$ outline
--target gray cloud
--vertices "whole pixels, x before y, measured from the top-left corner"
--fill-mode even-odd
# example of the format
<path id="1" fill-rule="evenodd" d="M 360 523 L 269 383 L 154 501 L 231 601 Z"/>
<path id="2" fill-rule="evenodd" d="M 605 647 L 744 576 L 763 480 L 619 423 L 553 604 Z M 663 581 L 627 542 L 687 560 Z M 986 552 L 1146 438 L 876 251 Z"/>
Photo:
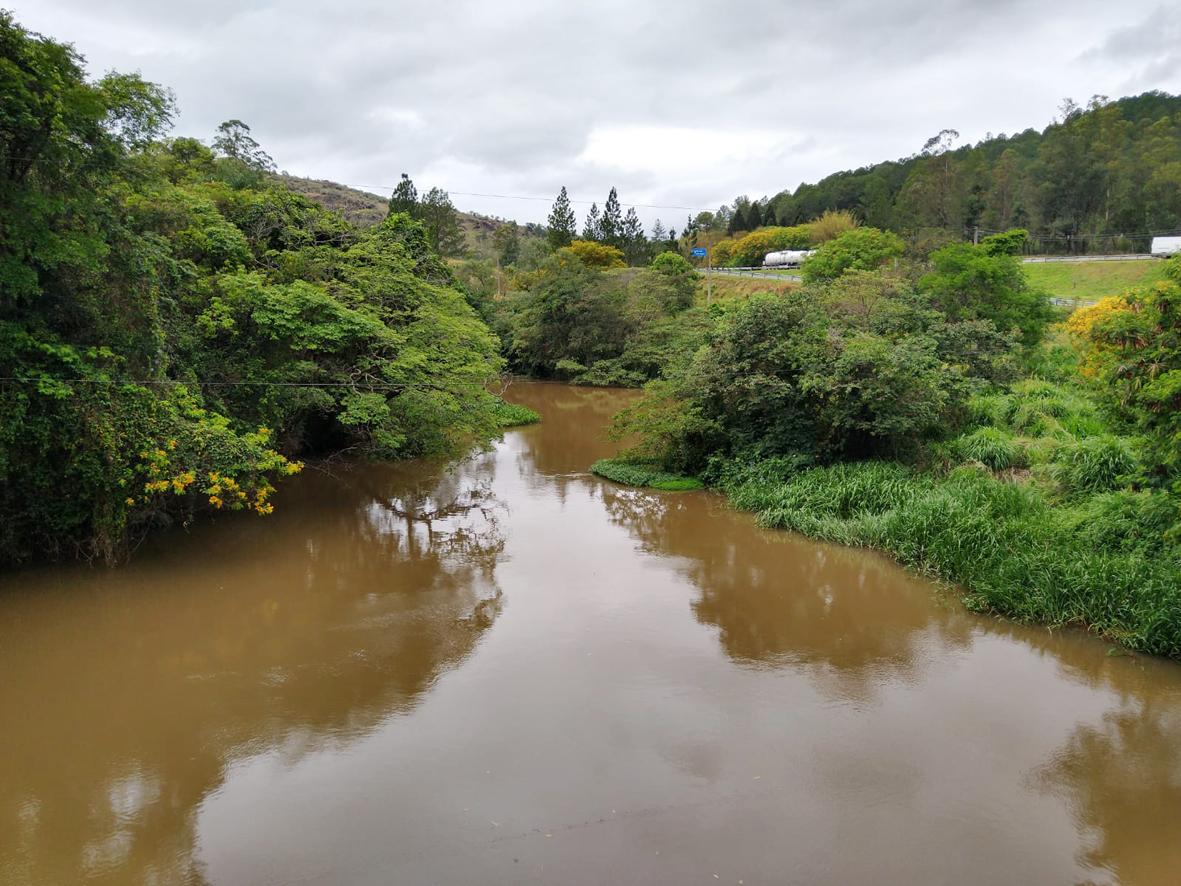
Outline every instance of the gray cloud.
<path id="1" fill-rule="evenodd" d="M 96 74 L 108 69 L 133 70 L 175 89 L 181 111 L 176 131 L 207 138 L 226 117 L 243 118 L 283 169 L 368 186 L 390 184 L 405 170 L 424 188 L 437 184 L 454 191 L 551 195 L 564 183 L 575 197 L 600 200 L 614 184 L 625 202 L 712 207 L 743 192 L 760 197 L 840 169 L 913 153 L 934 131 L 953 126 L 969 140 L 1046 124 L 1063 96 L 1119 95 L 1135 65 L 1137 87 L 1181 91 L 1178 24 L 1161 10 L 1132 1 L 1120 8 L 1125 25 L 1111 22 L 1109 3 L 1078 0 L 1068 17 L 1033 0 L 948 0 L 837 0 L 823 5 L 754 0 L 732 2 L 603 0 L 597 3 L 482 2 L 413 3 L 378 0 L 205 0 L 201 4 L 107 0 L 15 0 L 18 21 L 76 45 Z M 545 203 L 456 196 L 460 207 L 528 220 L 544 219 Z M 646 221 L 684 222 L 682 210 L 644 210 Z"/>
<path id="2" fill-rule="evenodd" d="M 1113 62 L 1132 74 L 1121 83 L 1125 89 L 1155 88 L 1158 83 L 1171 81 L 1175 83 L 1181 66 L 1181 17 L 1176 10 L 1159 7 L 1137 23 L 1115 29 L 1097 46 L 1083 53 L 1081 59 L 1085 62 Z"/>

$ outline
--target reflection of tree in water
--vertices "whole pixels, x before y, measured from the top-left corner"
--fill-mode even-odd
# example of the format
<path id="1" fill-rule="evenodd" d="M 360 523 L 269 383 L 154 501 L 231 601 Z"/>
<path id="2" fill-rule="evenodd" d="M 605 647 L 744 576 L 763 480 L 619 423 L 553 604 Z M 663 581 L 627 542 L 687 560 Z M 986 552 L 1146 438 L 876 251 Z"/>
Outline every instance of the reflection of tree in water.
<path id="1" fill-rule="evenodd" d="M 1035 785 L 1066 800 L 1080 828 L 1087 833 L 1092 842 L 1080 861 L 1093 868 L 1114 873 L 1122 883 L 1169 884 L 1181 881 L 1181 696 L 1157 688 L 1139 701 L 1126 701 L 1117 709 L 1107 713 L 1099 725 L 1080 724 L 1055 756 L 1034 774 Z"/>
<path id="2" fill-rule="evenodd" d="M 0 757 L 0 882 L 201 883 L 194 858 L 196 810 L 223 781 L 234 760 L 276 750 L 291 758 L 361 736 L 390 716 L 408 710 L 441 675 L 461 663 L 496 617 L 501 603 L 493 572 L 504 543 L 497 518 L 504 506 L 490 495 L 491 460 L 485 456 L 449 472 L 420 464 L 363 466 L 336 479 L 311 474 L 283 492 L 278 513 L 268 520 L 230 520 L 196 531 L 196 539 L 165 538 L 177 552 L 150 554 L 116 572 L 63 571 L 33 574 L 29 592 L 0 600 L 0 707 L 6 714 Z"/>
<path id="3" fill-rule="evenodd" d="M 810 666 L 826 691 L 846 697 L 867 697 L 884 673 L 896 679 L 914 672 L 916 643 L 926 632 L 935 631 L 942 645 L 966 645 L 969 641 L 970 621 L 951 607 L 942 610 L 932 605 L 932 589 L 880 557 L 867 552 L 814 543 L 783 532 L 756 530 L 747 516 L 731 511 L 721 499 L 705 494 L 660 495 L 603 484 L 601 493 L 611 520 L 625 527 L 651 553 L 682 558 L 686 575 L 701 595 L 692 605 L 699 622 L 718 627 L 720 644 L 729 656 L 740 663 L 777 666 L 789 664 Z"/>

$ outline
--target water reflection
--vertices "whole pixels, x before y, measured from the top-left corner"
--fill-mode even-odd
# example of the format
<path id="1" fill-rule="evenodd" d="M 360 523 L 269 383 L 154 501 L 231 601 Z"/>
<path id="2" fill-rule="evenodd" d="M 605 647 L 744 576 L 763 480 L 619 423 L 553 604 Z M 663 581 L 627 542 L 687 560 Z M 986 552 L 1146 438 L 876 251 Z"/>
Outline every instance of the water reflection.
<path id="1" fill-rule="evenodd" d="M 20 595 L 3 597 L 0 704 L 9 722 L 0 746 L 0 883 L 64 883 L 201 882 L 194 856 L 196 810 L 222 783 L 233 759 L 277 748 L 292 761 L 325 744 L 348 744 L 392 715 L 407 711 L 440 674 L 462 662 L 500 611 L 495 565 L 504 543 L 499 520 L 505 506 L 491 494 L 492 461 L 485 455 L 453 471 L 422 466 L 370 466 L 333 477 L 312 473 L 284 491 L 276 517 L 266 521 L 236 520 L 200 530 L 197 539 L 166 539 L 136 562 L 116 572 L 52 571 L 22 575 Z M 186 553 L 168 551 L 175 540 Z"/>
<path id="2" fill-rule="evenodd" d="M 1181 693 L 1162 693 L 1156 689 L 1146 698 L 1127 703 L 1105 713 L 1098 724 L 1080 724 L 1048 763 L 1036 770 L 1034 781 L 1039 788 L 1065 799 L 1085 839 L 1080 859 L 1090 868 L 1115 874 L 1121 883 L 1171 883 L 1181 874 Z"/>
<path id="3" fill-rule="evenodd" d="M 648 553 L 679 558 L 683 573 L 700 595 L 690 604 L 699 622 L 717 627 L 722 648 L 735 661 L 756 667 L 806 666 L 835 697 L 867 698 L 877 682 L 908 679 L 921 662 L 917 650 L 934 636 L 943 652 L 971 644 L 972 621 L 953 605 L 932 608 L 932 588 L 873 553 L 810 542 L 786 533 L 757 529 L 747 515 L 737 514 L 708 494 L 661 495 L 604 484 L 602 498 L 610 518 L 630 531 Z"/>
<path id="4" fill-rule="evenodd" d="M 419 463 L 307 475 L 284 491 L 271 520 L 233 520 L 167 538 L 123 571 L 48 570 L 2 579 L 21 590 L 0 596 L 0 883 L 491 882 L 711 882 L 715 870 L 731 882 L 993 882 L 1175 882 L 1181 757 L 1181 669 L 1172 663 L 1108 656 L 1105 645 L 1076 631 L 1051 632 L 973 616 L 881 557 L 759 529 L 710 493 L 660 494 L 603 484 L 584 469 L 613 450 L 600 431 L 631 394 L 528 384 L 509 393 L 547 418 L 452 471 Z"/>

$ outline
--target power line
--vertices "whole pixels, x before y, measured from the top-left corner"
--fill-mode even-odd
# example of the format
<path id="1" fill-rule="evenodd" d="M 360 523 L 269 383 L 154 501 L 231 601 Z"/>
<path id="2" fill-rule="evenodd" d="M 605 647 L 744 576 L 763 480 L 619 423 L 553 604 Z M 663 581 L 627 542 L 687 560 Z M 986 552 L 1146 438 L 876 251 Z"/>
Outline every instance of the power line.
<path id="1" fill-rule="evenodd" d="M 446 190 L 447 195 L 501 199 L 506 199 L 552 203 L 555 198 L 529 195 L 500 194 L 471 192 L 465 192 Z M 659 209 L 694 212 L 715 211 L 709 208 L 674 205 L 665 205 L 621 202 L 621 206 L 631 208 Z M 384 185 L 366 185 L 335 182 L 346 187 L 362 190 L 395 190 L 396 186 Z M 600 201 L 569 198 L 569 202 L 575 204 L 589 205 L 601 203 Z M 301 176 L 290 176 L 294 178 L 305 178 Z"/>
<path id="2" fill-rule="evenodd" d="M 0 376 L 0 382 L 9 383 L 38 384 L 42 382 L 49 382 L 63 384 L 94 384 L 160 386 L 177 386 L 192 385 L 202 387 L 263 387 L 286 388 L 343 388 L 372 390 L 439 389 L 430 385 L 414 385 L 407 383 L 355 382 L 301 382 L 253 381 L 189 381 L 173 379 L 162 379 L 74 378 Z"/>
<path id="3" fill-rule="evenodd" d="M 1163 236 L 1172 236 L 1181 234 L 1181 230 L 1174 229 L 1165 231 L 1131 232 L 1133 233 L 1120 232 L 1105 234 L 1079 234 L 1075 235 L 1055 234 L 1042 235 L 1029 231 L 1029 239 L 1034 240 L 1077 240 L 1098 239 L 1143 238 Z M 996 234 L 1007 233 L 1006 230 L 989 229 L 981 227 L 977 230 L 981 234 Z M 971 234 L 973 229 L 969 228 L 964 232 Z"/>

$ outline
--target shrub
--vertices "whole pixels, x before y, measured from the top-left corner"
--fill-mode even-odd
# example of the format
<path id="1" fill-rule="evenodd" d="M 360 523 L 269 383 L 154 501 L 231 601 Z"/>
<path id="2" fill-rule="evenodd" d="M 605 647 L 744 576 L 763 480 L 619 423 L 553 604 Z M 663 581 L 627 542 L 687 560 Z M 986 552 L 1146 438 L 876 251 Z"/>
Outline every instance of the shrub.
<path id="1" fill-rule="evenodd" d="M 656 256 L 650 263 L 651 270 L 674 276 L 694 273 L 694 269 L 687 259 L 678 253 L 672 252 L 665 252 Z"/>
<path id="2" fill-rule="evenodd" d="M 663 491 L 684 491 L 702 489 L 703 483 L 695 478 L 665 472 L 654 466 L 620 459 L 601 459 L 591 466 L 592 473 L 617 483 L 630 486 L 647 487 Z"/>
<path id="3" fill-rule="evenodd" d="M 612 246 L 592 241 L 580 240 L 575 240 L 569 246 L 558 250 L 558 255 L 568 254 L 577 259 L 587 267 L 602 268 L 621 268 L 626 266 L 623 254 L 620 250 Z"/>
<path id="4" fill-rule="evenodd" d="M 875 270 L 890 259 L 902 255 L 905 244 L 897 235 L 870 227 L 859 227 L 847 231 L 820 246 L 803 264 L 802 273 L 806 282 L 817 282 L 834 279 L 850 269 Z"/>
<path id="5" fill-rule="evenodd" d="M 811 245 L 818 245 L 834 239 L 844 233 L 857 227 L 859 222 L 850 210 L 826 210 L 821 216 L 803 226 L 808 232 Z"/>
<path id="6" fill-rule="evenodd" d="M 990 253 L 985 247 L 956 242 L 931 254 L 933 271 L 922 278 L 920 288 L 934 306 L 952 320 L 990 320 L 999 330 L 1019 329 L 1025 345 L 1032 346 L 1041 342 L 1054 311 L 1045 293 L 1031 287 L 1019 261 L 1011 255 Z"/>
<path id="7" fill-rule="evenodd" d="M 977 461 L 996 472 L 1024 464 L 1024 457 L 1020 446 L 1011 435 L 1000 429 L 992 427 L 984 427 L 958 438 L 953 445 L 954 451 L 962 458 Z"/>
<path id="8" fill-rule="evenodd" d="M 811 234 L 806 225 L 791 227 L 765 227 L 752 232 L 733 242 L 730 248 L 730 264 L 746 267 L 760 265 L 768 252 L 787 249 L 806 249 L 812 244 Z"/>
<path id="9" fill-rule="evenodd" d="M 1130 442 L 1125 438 L 1104 434 L 1075 441 L 1060 448 L 1054 460 L 1054 476 L 1064 489 L 1075 494 L 1104 492 L 1117 488 L 1138 468 L 1138 462 Z"/>

